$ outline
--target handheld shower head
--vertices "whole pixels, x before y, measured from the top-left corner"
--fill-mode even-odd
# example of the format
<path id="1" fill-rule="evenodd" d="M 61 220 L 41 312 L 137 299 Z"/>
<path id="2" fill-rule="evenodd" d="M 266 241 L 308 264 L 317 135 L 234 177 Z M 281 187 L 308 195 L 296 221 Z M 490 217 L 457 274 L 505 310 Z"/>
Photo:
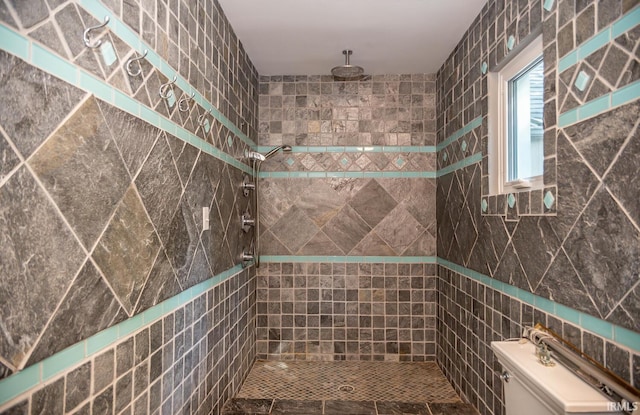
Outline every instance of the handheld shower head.
<path id="1" fill-rule="evenodd" d="M 264 156 L 265 159 L 268 159 L 273 156 L 279 151 L 281 150 L 284 152 L 291 152 L 293 148 L 289 145 L 281 145 L 276 147 L 275 147 L 266 153 Z"/>
<path id="2" fill-rule="evenodd" d="M 262 162 L 262 161 L 266 160 L 266 157 L 260 153 L 254 151 L 250 151 L 246 153 L 246 157 L 250 160 L 254 161 L 258 161 Z"/>

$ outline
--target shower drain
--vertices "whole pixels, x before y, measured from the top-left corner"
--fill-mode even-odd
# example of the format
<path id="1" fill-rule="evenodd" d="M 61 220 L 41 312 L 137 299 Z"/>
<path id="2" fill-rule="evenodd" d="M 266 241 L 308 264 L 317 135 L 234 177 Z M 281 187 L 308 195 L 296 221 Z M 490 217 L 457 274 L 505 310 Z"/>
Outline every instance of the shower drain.
<path id="1" fill-rule="evenodd" d="M 352 392 L 356 389 L 353 386 L 349 385 L 342 385 L 338 387 L 338 391 L 343 392 Z"/>

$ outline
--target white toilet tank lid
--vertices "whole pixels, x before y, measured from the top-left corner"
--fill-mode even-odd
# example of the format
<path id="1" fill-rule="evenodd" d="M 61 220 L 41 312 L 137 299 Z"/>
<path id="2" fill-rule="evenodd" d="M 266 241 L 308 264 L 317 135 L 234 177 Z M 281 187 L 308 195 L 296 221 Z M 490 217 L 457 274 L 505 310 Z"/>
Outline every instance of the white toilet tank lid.
<path id="1" fill-rule="evenodd" d="M 544 395 L 540 398 L 552 400 L 556 407 L 563 409 L 567 413 L 616 412 L 615 408 L 609 405 L 612 401 L 581 379 L 571 371 L 557 361 L 555 367 L 544 366 L 539 362 L 535 352 L 535 345 L 527 340 L 524 344 L 514 341 L 495 341 L 490 344 L 499 361 L 507 371 L 517 378 L 534 393 Z"/>

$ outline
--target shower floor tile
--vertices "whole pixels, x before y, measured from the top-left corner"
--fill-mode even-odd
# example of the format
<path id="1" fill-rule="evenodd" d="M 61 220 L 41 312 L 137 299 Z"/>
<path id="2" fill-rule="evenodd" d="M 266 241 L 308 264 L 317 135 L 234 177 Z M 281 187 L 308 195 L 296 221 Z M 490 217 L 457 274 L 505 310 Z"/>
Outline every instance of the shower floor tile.
<path id="1" fill-rule="evenodd" d="M 292 401 L 382 401 L 416 403 L 461 403 L 460 399 L 435 362 L 378 362 L 342 361 L 256 361 L 236 398 L 251 399 L 270 399 Z"/>

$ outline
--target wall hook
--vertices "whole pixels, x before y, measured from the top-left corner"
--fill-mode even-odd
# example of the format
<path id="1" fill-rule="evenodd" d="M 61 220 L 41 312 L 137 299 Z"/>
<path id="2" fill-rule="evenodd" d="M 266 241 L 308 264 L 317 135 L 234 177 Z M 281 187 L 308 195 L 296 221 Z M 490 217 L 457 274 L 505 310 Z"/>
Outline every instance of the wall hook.
<path id="1" fill-rule="evenodd" d="M 91 31 L 102 28 L 108 24 L 110 20 L 109 16 L 105 16 L 104 21 L 102 24 L 85 29 L 83 35 L 83 40 L 86 47 L 91 48 L 95 48 L 99 47 L 102 43 L 102 39 L 97 41 L 98 42 L 92 43 L 89 36 Z"/>
<path id="2" fill-rule="evenodd" d="M 200 115 L 197 120 L 199 125 L 202 127 L 205 127 L 207 113 Z M 212 109 L 211 109 L 207 112 L 210 114 L 212 114 Z"/>
<path id="3" fill-rule="evenodd" d="M 139 61 L 145 58 L 148 53 L 148 49 L 145 49 L 141 57 L 133 57 L 128 60 L 126 66 L 127 73 L 131 76 L 136 76 L 140 75 L 142 71 L 142 67 Z M 137 71 L 132 70 L 131 65 L 134 62 L 138 62 L 138 67 Z"/>
<path id="4" fill-rule="evenodd" d="M 189 101 L 193 100 L 194 96 L 195 98 L 195 93 L 192 93 L 191 96 L 186 96 L 180 99 L 178 105 L 179 110 L 182 112 L 187 112 L 189 109 Z"/>
<path id="5" fill-rule="evenodd" d="M 174 76 L 173 80 L 169 81 L 166 83 L 161 85 L 159 89 L 159 94 L 161 98 L 166 100 L 170 98 L 173 94 L 173 86 L 177 80 L 177 76 Z"/>

